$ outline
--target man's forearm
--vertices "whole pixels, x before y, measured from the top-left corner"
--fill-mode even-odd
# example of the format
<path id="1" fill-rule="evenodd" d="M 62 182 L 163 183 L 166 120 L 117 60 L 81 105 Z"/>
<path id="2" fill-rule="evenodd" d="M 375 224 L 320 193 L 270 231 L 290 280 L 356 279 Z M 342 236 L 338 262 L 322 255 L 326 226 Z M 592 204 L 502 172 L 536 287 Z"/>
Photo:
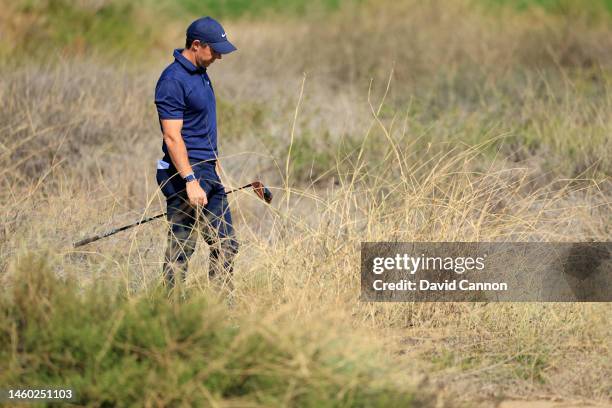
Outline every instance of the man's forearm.
<path id="1" fill-rule="evenodd" d="M 181 135 L 176 136 L 164 135 L 164 139 L 171 159 L 175 167 L 178 171 L 181 177 L 184 177 L 193 172 L 192 168 L 189 162 L 187 151 L 185 144 Z"/>

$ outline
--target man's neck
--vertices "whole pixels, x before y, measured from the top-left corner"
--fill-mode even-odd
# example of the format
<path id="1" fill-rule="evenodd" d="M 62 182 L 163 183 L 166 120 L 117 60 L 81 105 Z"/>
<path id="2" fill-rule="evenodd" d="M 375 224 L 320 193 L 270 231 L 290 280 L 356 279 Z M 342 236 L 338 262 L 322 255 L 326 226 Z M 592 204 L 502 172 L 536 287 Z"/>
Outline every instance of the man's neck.
<path id="1" fill-rule="evenodd" d="M 195 56 L 190 50 L 186 49 L 184 49 L 181 53 L 184 57 L 190 61 L 193 65 L 197 67 Z"/>

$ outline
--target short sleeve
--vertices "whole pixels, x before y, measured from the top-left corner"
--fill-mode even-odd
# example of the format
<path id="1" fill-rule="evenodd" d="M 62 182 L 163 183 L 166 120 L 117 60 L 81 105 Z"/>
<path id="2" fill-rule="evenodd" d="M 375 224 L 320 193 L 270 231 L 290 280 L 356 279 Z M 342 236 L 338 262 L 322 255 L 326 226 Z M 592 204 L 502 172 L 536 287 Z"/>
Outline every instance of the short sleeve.
<path id="1" fill-rule="evenodd" d="M 157 83 L 155 94 L 155 103 L 157 107 L 158 113 L 160 119 L 182 119 L 186 107 L 185 100 L 185 93 L 181 84 L 176 79 L 162 79 Z"/>

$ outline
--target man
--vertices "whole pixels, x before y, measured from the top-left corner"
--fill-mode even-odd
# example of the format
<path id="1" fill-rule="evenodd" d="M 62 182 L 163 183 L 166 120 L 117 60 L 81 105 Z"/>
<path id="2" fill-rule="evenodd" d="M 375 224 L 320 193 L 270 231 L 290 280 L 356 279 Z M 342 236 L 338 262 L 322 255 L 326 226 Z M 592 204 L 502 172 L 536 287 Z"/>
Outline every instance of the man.
<path id="1" fill-rule="evenodd" d="M 170 225 L 164 267 L 164 281 L 169 288 L 174 287 L 176 278 L 185 281 L 188 261 L 196 248 L 198 229 L 210 248 L 209 276 L 231 275 L 234 256 L 238 249 L 225 190 L 219 176 L 221 170 L 218 158 L 215 94 L 206 68 L 221 56 L 237 49 L 229 42 L 223 27 L 211 17 L 204 17 L 193 22 L 187 29 L 185 49 L 174 50 L 175 61 L 163 71 L 156 86 L 155 97 L 163 139 L 162 149 L 164 153 L 163 159 L 158 162 L 157 181 L 167 201 L 167 215 Z"/>

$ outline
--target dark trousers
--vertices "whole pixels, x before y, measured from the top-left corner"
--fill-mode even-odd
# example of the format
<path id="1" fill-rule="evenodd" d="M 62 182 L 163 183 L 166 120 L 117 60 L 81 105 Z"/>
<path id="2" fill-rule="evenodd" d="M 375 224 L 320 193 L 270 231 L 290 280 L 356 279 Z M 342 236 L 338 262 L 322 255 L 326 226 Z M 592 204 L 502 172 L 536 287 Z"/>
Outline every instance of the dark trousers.
<path id="1" fill-rule="evenodd" d="M 206 193 L 208 202 L 196 215 L 197 210 L 189 204 L 185 188 L 185 183 L 172 165 L 167 169 L 157 169 L 157 181 L 167 201 L 167 216 L 169 224 L 168 238 L 163 271 L 166 286 L 174 287 L 178 274 L 184 283 L 186 277 L 188 262 L 196 247 L 198 234 L 201 233 L 210 250 L 209 265 L 209 274 L 210 278 L 222 276 L 231 284 L 231 275 L 233 268 L 233 261 L 239 246 L 235 236 L 229 207 L 225 190 L 215 170 L 215 161 L 199 162 L 190 160 L 196 177 Z"/>

